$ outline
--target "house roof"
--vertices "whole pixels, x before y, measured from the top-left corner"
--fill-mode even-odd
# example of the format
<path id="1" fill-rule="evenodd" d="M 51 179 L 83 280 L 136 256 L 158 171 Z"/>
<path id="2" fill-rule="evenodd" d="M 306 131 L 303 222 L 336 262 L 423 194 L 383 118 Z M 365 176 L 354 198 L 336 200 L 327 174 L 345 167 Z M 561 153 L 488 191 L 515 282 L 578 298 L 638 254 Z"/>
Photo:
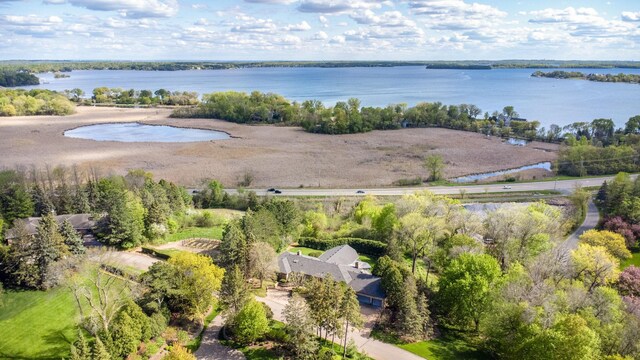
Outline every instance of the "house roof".
<path id="1" fill-rule="evenodd" d="M 68 214 L 62 215 L 55 216 L 56 221 L 61 224 L 67 219 L 77 231 L 85 230 L 89 230 L 95 227 L 96 223 L 92 218 L 91 214 Z M 35 235 L 37 232 L 37 228 L 42 217 L 29 217 L 29 218 L 21 220 L 25 222 L 26 231 L 30 235 Z M 5 239 L 12 239 L 16 237 L 10 228 L 5 235 Z"/>
<path id="2" fill-rule="evenodd" d="M 352 279 L 348 271 L 335 264 L 325 262 L 317 258 L 304 255 L 299 255 L 287 252 L 280 255 L 278 263 L 279 263 L 280 272 L 287 274 L 294 272 L 303 273 L 312 276 L 321 278 L 329 274 L 337 281 L 341 281 L 349 283 Z"/>
<path id="3" fill-rule="evenodd" d="M 318 257 L 319 260 L 330 263 L 341 265 L 350 265 L 358 260 L 358 254 L 353 248 L 348 245 L 343 245 L 332 248 L 328 250 Z"/>
<path id="4" fill-rule="evenodd" d="M 340 246 L 329 250 L 319 258 L 287 252 L 282 253 L 278 258 L 279 273 L 288 274 L 296 272 L 315 277 L 322 278 L 329 274 L 334 280 L 345 282 L 358 293 L 378 298 L 384 298 L 385 296 L 381 286 L 381 279 L 366 272 L 358 269 L 352 266 L 358 258 L 357 252 L 350 247 Z M 345 264 L 341 264 L 329 262 L 325 259 L 336 261 L 350 261 Z M 355 255 L 355 259 L 352 259 L 351 250 Z"/>

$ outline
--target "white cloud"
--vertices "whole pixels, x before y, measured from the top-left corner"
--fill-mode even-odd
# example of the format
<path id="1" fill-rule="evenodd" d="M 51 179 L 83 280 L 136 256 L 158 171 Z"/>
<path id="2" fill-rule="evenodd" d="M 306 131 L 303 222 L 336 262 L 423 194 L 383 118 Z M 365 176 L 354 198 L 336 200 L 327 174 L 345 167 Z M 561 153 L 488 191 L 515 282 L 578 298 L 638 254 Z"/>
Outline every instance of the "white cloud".
<path id="1" fill-rule="evenodd" d="M 302 0 L 297 8 L 299 12 L 312 13 L 337 14 L 351 11 L 357 9 L 369 9 L 382 7 L 382 2 L 375 0 Z"/>
<path id="2" fill-rule="evenodd" d="M 126 17 L 134 18 L 157 17 L 171 17 L 177 14 L 179 6 L 177 0 L 69 0 L 69 3 L 75 6 L 82 7 L 92 10 L 101 11 L 115 11 Z"/>
<path id="3" fill-rule="evenodd" d="M 327 33 L 323 31 L 318 31 L 320 32 L 315 33 L 313 37 L 314 40 L 327 40 L 329 37 Z"/>
<path id="4" fill-rule="evenodd" d="M 507 16 L 507 13 L 489 5 L 476 3 L 467 3 L 462 0 L 420 0 L 408 2 L 413 14 L 420 15 L 427 15 L 433 17 L 451 17 L 482 18 L 489 22 L 491 18 L 501 18 Z"/>
<path id="5" fill-rule="evenodd" d="M 355 12 L 349 16 L 359 24 L 376 25 L 388 27 L 415 26 L 415 22 L 407 18 L 399 11 L 393 11 L 385 12 L 377 16 L 372 10 L 367 9 L 367 10 Z"/>
<path id="6" fill-rule="evenodd" d="M 297 24 L 293 24 L 289 25 L 284 28 L 287 31 L 306 31 L 311 29 L 311 27 L 306 21 L 302 21 L 302 22 Z"/>
<path id="7" fill-rule="evenodd" d="M 205 26 L 210 24 L 206 18 L 200 18 L 194 24 L 194 25 Z"/>
<path id="8" fill-rule="evenodd" d="M 245 2 L 250 3 L 269 4 L 288 4 L 292 3 L 297 0 L 244 0 Z"/>
<path id="9" fill-rule="evenodd" d="M 622 12 L 621 17 L 623 21 L 627 21 L 631 22 L 640 21 L 640 12 Z"/>

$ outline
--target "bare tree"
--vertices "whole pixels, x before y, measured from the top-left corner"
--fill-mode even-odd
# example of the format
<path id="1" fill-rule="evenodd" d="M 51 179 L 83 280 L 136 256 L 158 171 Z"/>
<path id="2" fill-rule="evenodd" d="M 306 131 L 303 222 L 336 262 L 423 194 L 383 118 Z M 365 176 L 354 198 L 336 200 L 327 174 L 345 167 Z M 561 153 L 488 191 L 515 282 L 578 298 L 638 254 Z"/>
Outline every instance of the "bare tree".
<path id="1" fill-rule="evenodd" d="M 252 275 L 260 279 L 260 287 L 264 286 L 262 280 L 272 278 L 277 268 L 276 257 L 276 253 L 272 246 L 264 242 L 258 242 L 253 244 L 249 252 L 249 262 Z"/>
<path id="2" fill-rule="evenodd" d="M 111 254 L 107 251 L 101 251 L 88 254 L 89 261 L 86 262 L 85 268 L 70 279 L 69 284 L 83 320 L 88 322 L 89 331 L 94 334 L 103 331 L 109 333 L 111 324 L 120 309 L 125 305 L 132 295 L 133 286 L 130 281 L 118 278 L 102 269 L 102 265 L 108 265 Z M 88 313 L 83 312 L 88 309 Z"/>

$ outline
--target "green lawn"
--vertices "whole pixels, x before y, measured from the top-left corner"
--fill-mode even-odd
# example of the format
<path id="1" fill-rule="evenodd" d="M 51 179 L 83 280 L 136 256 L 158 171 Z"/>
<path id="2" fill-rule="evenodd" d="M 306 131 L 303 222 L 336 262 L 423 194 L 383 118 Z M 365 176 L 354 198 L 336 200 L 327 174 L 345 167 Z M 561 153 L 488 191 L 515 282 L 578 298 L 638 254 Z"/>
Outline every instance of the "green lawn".
<path id="1" fill-rule="evenodd" d="M 395 336 L 376 329 L 373 329 L 371 336 L 376 339 L 394 345 L 426 359 L 437 360 L 481 360 L 490 359 L 489 356 L 479 351 L 465 340 L 464 336 L 453 335 L 449 332 L 447 332 L 439 338 L 431 340 L 412 343 L 403 343 Z"/>
<path id="2" fill-rule="evenodd" d="M 623 270 L 628 267 L 632 265 L 638 267 L 640 267 L 640 249 L 638 248 L 634 248 L 636 249 L 632 249 L 632 256 L 630 259 L 624 260 L 620 262 L 620 268 Z"/>
<path id="3" fill-rule="evenodd" d="M 191 238 L 199 238 L 214 239 L 218 240 L 222 239 L 223 230 L 224 230 L 223 226 L 215 226 L 209 228 L 189 227 L 191 228 L 182 229 L 177 232 L 173 234 L 169 234 L 163 242 L 173 242 Z"/>
<path id="4" fill-rule="evenodd" d="M 460 339 L 437 339 L 433 340 L 399 345 L 399 347 L 426 359 L 441 360 L 478 360 L 489 359 L 489 357 L 472 347 L 464 341 Z"/>
<path id="5" fill-rule="evenodd" d="M 7 291 L 2 297 L 3 305 L 0 309 L 0 358 L 29 359 L 58 359 L 68 356 L 70 343 L 75 339 L 76 329 L 76 322 L 78 318 L 77 309 L 73 296 L 68 289 L 62 287 L 45 292 L 41 291 Z"/>

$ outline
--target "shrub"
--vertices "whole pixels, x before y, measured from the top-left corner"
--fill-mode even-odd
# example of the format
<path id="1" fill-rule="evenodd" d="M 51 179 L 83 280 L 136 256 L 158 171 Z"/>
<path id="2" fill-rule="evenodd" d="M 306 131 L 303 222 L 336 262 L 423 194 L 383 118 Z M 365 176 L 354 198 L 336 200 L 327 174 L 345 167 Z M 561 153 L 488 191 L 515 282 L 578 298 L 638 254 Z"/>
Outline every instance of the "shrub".
<path id="1" fill-rule="evenodd" d="M 348 245 L 354 248 L 358 253 L 376 256 L 382 256 L 386 251 L 387 244 L 376 240 L 354 238 L 319 239 L 307 237 L 303 237 L 298 240 L 298 244 L 301 246 L 307 247 L 318 250 L 327 250 L 334 247 L 342 245 Z"/>
<path id="2" fill-rule="evenodd" d="M 150 317 L 150 321 L 151 337 L 155 338 L 163 333 L 167 327 L 168 323 L 167 318 L 163 314 L 159 312 L 154 312 Z"/>
<path id="3" fill-rule="evenodd" d="M 321 256 L 323 252 L 321 251 L 313 251 L 309 253 L 308 256 L 314 257 L 318 258 L 317 257 Z"/>
<path id="4" fill-rule="evenodd" d="M 233 319 L 232 323 L 234 338 L 239 344 L 247 345 L 252 343 L 264 336 L 269 329 L 268 321 L 264 307 L 260 302 L 252 299 L 248 301 Z"/>

